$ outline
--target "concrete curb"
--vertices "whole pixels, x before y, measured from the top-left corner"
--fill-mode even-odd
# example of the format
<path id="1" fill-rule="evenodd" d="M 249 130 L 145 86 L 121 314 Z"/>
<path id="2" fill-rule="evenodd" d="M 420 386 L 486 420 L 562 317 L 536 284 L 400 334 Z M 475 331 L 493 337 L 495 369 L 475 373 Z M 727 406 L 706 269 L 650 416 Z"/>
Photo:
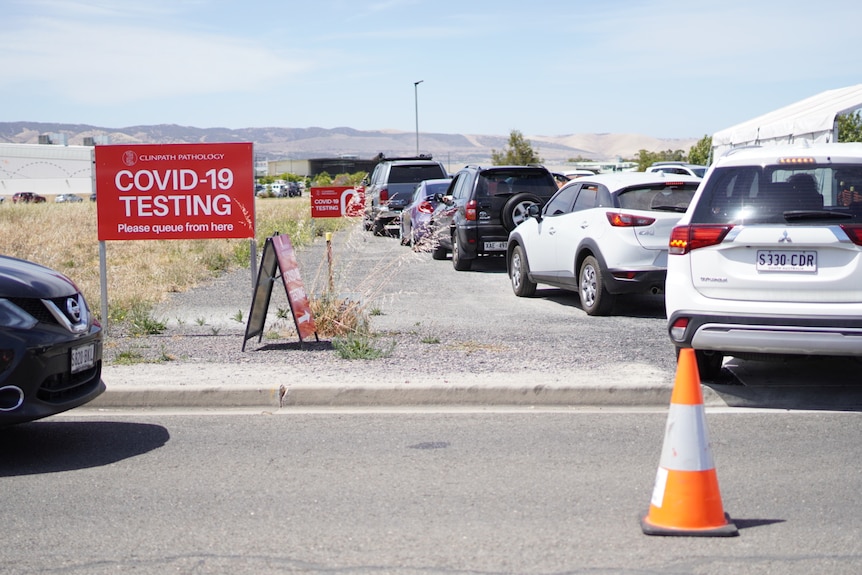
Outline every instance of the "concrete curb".
<path id="1" fill-rule="evenodd" d="M 477 385 L 438 387 L 417 385 L 405 386 L 356 386 L 342 387 L 303 385 L 285 387 L 188 385 L 184 386 L 145 385 L 141 386 L 126 385 L 111 387 L 90 405 L 96 408 L 248 408 L 273 409 L 296 407 L 388 407 L 411 406 L 481 406 L 634 407 L 663 408 L 669 405 L 671 389 L 665 386 L 643 387 L 524 387 L 518 388 L 488 385 Z M 704 405 L 725 406 L 725 402 L 709 388 L 704 388 Z"/>
<path id="2" fill-rule="evenodd" d="M 494 373 L 436 373 L 389 375 L 387 381 L 380 381 L 382 375 L 376 371 L 315 370 L 267 364 L 188 363 L 184 364 L 142 364 L 130 366 L 109 366 L 102 372 L 108 390 L 90 404 L 96 408 L 246 408 L 273 409 L 299 407 L 493 406 L 624 407 L 667 408 L 673 388 L 673 375 L 645 365 L 627 364 L 612 372 L 604 370 L 572 370 L 556 372 Z M 721 396 L 708 386 L 703 386 L 704 405 L 723 406 L 728 405 Z"/>

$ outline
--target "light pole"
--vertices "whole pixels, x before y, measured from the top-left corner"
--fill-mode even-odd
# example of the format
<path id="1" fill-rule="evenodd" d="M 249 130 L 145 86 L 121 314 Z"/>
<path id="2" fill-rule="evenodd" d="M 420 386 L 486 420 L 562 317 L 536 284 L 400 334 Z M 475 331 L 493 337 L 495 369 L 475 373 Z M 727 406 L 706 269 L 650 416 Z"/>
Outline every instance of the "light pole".
<path id="1" fill-rule="evenodd" d="M 414 82 L 414 91 L 415 111 L 416 133 L 416 155 L 419 156 L 419 134 L 418 111 L 418 85 L 424 81 L 422 80 Z"/>

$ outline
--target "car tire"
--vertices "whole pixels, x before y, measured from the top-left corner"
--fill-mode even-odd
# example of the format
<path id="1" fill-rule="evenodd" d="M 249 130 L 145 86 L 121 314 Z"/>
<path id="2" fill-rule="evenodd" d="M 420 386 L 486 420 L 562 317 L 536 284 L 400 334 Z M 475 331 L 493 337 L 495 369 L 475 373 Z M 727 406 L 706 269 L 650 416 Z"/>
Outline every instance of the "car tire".
<path id="1" fill-rule="evenodd" d="M 438 242 L 437 242 L 433 248 L 431 253 L 432 259 L 437 260 L 445 260 L 448 254 L 448 250 L 444 247 Z"/>
<path id="2" fill-rule="evenodd" d="M 699 374 L 700 380 L 715 380 L 719 378 L 722 370 L 722 366 L 724 357 L 721 352 L 709 350 L 695 350 L 695 356 Z"/>
<path id="3" fill-rule="evenodd" d="M 469 271 L 472 266 L 472 260 L 463 258 L 465 257 L 457 239 L 457 233 L 454 233 L 452 237 L 452 263 L 455 270 L 460 271 Z"/>
<path id="4" fill-rule="evenodd" d="M 399 225 L 398 232 L 398 236 L 399 242 L 401 246 L 409 245 L 408 240 L 408 236 L 405 236 L 403 227 L 403 223 Z"/>
<path id="5" fill-rule="evenodd" d="M 525 193 L 519 193 L 511 197 L 504 206 L 501 219 L 506 230 L 511 231 L 520 223 L 528 218 L 527 210 L 530 206 L 540 204 L 541 200 L 536 195 Z"/>
<path id="6" fill-rule="evenodd" d="M 523 249 L 520 245 L 514 247 L 510 260 L 509 267 L 509 274 L 514 294 L 519 297 L 532 297 L 535 293 L 537 287 L 536 283 L 530 280 L 529 275 L 530 271 L 527 259 Z"/>
<path id="7" fill-rule="evenodd" d="M 598 262 L 594 256 L 588 256 L 581 264 L 578 276 L 578 290 L 582 309 L 590 316 L 600 316 L 608 314 L 613 305 L 613 297 L 604 286 L 600 268 Z"/>
<path id="8" fill-rule="evenodd" d="M 373 228 L 373 234 L 376 236 L 382 236 L 386 234 L 385 223 L 380 219 L 375 219 L 372 226 Z"/>

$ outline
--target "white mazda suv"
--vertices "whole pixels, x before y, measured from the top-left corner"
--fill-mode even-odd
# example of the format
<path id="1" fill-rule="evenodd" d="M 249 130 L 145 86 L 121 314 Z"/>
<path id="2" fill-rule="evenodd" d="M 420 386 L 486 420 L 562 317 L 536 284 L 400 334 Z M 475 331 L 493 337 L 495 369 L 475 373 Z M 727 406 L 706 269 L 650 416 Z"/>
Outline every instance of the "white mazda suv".
<path id="1" fill-rule="evenodd" d="M 530 216 L 510 232 L 506 251 L 508 272 L 515 295 L 525 297 L 533 296 L 539 283 L 579 292 L 582 309 L 589 315 L 605 315 L 610 313 L 617 295 L 640 293 L 660 293 L 664 291 L 669 234 L 689 204 L 701 180 L 692 176 L 636 172 L 617 172 L 582 177 L 568 183 L 553 196 L 541 210 L 537 204 L 529 208 Z"/>

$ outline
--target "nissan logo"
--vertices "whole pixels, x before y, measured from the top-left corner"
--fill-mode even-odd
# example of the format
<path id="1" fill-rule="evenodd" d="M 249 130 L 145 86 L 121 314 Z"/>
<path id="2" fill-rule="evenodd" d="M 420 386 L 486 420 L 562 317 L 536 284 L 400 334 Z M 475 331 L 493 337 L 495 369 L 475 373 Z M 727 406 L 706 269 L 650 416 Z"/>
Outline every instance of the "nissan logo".
<path id="1" fill-rule="evenodd" d="M 69 297 L 66 301 L 66 310 L 69 317 L 76 323 L 81 322 L 81 310 L 79 302 L 76 297 Z"/>

